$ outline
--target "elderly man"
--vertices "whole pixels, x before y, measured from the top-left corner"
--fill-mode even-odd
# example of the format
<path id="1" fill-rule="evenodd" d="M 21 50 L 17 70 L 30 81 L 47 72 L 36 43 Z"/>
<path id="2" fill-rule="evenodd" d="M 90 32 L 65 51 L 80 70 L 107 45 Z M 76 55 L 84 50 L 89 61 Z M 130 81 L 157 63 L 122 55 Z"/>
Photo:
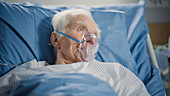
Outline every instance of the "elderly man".
<path id="1" fill-rule="evenodd" d="M 80 40 L 82 40 L 83 44 L 81 47 L 89 48 L 93 48 L 93 46 L 98 47 L 94 45 L 96 45 L 97 41 L 96 39 L 100 37 L 100 31 L 97 26 L 92 17 L 91 16 L 90 12 L 89 12 L 85 10 L 66 10 L 68 11 L 61 12 L 55 15 L 53 18 L 52 22 L 55 32 L 52 33 L 51 37 L 51 41 L 54 47 L 57 49 L 56 54 L 56 60 L 55 64 L 69 64 L 79 62 L 80 62 L 81 57 L 83 59 L 91 58 L 83 55 L 87 53 L 87 52 L 84 51 L 91 51 L 90 49 L 86 50 L 88 49 L 81 50 L 79 49 L 81 42 Z M 82 55 L 80 57 L 79 51 L 81 51 Z M 66 34 L 68 36 L 63 36 Z M 91 55 L 89 52 L 88 55 Z M 86 36 L 82 36 L 86 34 Z M 70 36 L 71 38 L 71 39 L 69 38 Z M 90 36 L 87 36 L 88 35 Z M 85 39 L 87 40 L 84 40 Z M 90 47 L 87 47 L 88 46 Z"/>
<path id="2" fill-rule="evenodd" d="M 17 67 L 9 72 L 9 73 L 3 76 L 0 80 L 3 84 L 0 88 L 1 88 L 6 85 L 6 89 L 4 88 L 2 93 L 5 92 L 12 90 L 12 84 L 13 85 L 15 85 L 21 81 L 30 77 L 37 74 L 53 72 L 60 73 L 87 73 L 92 75 L 104 81 L 107 81 L 111 86 L 118 96 L 150 96 L 145 87 L 142 81 L 130 71 L 129 70 L 118 63 L 102 63 L 95 60 L 94 59 L 96 51 L 97 53 L 98 45 L 98 39 L 100 39 L 100 31 L 97 25 L 93 19 L 90 12 L 86 10 L 80 9 L 74 9 L 72 10 L 68 10 L 61 12 L 57 13 L 52 19 L 52 23 L 54 30 L 51 35 L 51 41 L 56 51 L 55 50 L 56 58 L 55 64 L 58 64 L 56 65 L 48 65 L 46 62 L 42 61 L 36 62 L 38 61 L 34 60 L 28 62 L 21 65 L 21 67 Z M 10 81 L 11 85 L 6 83 L 4 78 L 6 77 L 10 77 L 11 75 L 9 74 L 15 74 L 15 78 L 14 78 Z M 27 70 L 23 72 L 22 73 L 17 70 L 22 70 Z M 34 70 L 29 70 L 29 69 L 33 69 Z"/>

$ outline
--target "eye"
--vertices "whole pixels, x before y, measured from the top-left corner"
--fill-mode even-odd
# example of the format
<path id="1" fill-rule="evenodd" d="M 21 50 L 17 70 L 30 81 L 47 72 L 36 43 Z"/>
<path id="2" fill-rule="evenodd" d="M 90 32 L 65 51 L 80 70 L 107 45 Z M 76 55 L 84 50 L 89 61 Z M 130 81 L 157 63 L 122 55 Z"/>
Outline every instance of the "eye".
<path id="1" fill-rule="evenodd" d="M 83 30 L 83 28 L 82 27 L 78 27 L 77 31 L 82 32 Z"/>

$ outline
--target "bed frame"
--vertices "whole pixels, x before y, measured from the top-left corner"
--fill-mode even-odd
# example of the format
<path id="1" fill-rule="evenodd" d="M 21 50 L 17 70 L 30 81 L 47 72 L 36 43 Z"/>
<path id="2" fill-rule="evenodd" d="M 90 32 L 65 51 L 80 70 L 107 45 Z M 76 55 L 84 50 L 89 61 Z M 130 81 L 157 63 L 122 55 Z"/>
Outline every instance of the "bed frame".
<path id="1" fill-rule="evenodd" d="M 152 42 L 149 34 L 147 36 L 147 41 L 148 51 L 150 58 L 151 64 L 155 65 L 158 69 L 159 69 L 159 68 L 156 58 L 153 48 Z"/>

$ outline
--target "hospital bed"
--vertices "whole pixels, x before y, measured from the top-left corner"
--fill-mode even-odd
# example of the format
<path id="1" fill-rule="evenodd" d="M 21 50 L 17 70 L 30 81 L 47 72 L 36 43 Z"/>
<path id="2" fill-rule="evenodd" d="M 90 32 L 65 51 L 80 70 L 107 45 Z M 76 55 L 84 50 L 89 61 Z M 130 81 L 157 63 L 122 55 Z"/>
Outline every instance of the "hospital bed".
<path id="1" fill-rule="evenodd" d="M 96 6 L 88 5 L 92 3 L 90 3 L 85 6 L 75 6 L 71 5 L 63 6 L 54 6 L 46 5 L 40 0 L 38 2 L 38 3 L 31 5 L 27 3 L 21 4 L 12 4 L 5 2 L 0 2 L 0 64 L 0 76 L 2 76 L 14 68 L 14 67 L 33 59 L 40 61 L 44 60 L 51 64 L 54 62 L 55 58 L 53 51 L 53 47 L 49 46 L 50 40 L 50 34 L 53 30 L 51 23 L 51 19 L 54 14 L 63 10 L 75 8 L 81 8 L 90 10 L 95 21 L 98 25 L 102 32 L 101 35 L 101 41 L 99 51 L 95 59 L 102 62 L 118 62 L 127 68 L 135 74 L 145 85 L 149 93 L 154 96 L 164 96 L 165 92 L 161 77 L 160 76 L 152 45 L 149 34 L 149 30 L 144 16 L 145 12 L 145 0 L 140 0 L 135 3 L 114 4 L 110 4 L 106 6 L 98 4 Z M 2 64 L 6 64 L 7 66 L 5 66 Z M 15 65 L 13 66 L 9 66 L 7 65 Z"/>

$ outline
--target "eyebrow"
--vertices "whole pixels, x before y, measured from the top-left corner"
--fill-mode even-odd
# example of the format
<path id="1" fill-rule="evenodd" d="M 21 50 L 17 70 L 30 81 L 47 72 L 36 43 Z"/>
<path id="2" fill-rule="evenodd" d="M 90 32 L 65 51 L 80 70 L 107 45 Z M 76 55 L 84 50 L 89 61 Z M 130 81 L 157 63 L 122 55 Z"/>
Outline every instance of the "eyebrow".
<path id="1" fill-rule="evenodd" d="M 81 26 L 87 28 L 87 26 L 84 22 L 78 21 L 76 21 L 76 24 Z"/>

